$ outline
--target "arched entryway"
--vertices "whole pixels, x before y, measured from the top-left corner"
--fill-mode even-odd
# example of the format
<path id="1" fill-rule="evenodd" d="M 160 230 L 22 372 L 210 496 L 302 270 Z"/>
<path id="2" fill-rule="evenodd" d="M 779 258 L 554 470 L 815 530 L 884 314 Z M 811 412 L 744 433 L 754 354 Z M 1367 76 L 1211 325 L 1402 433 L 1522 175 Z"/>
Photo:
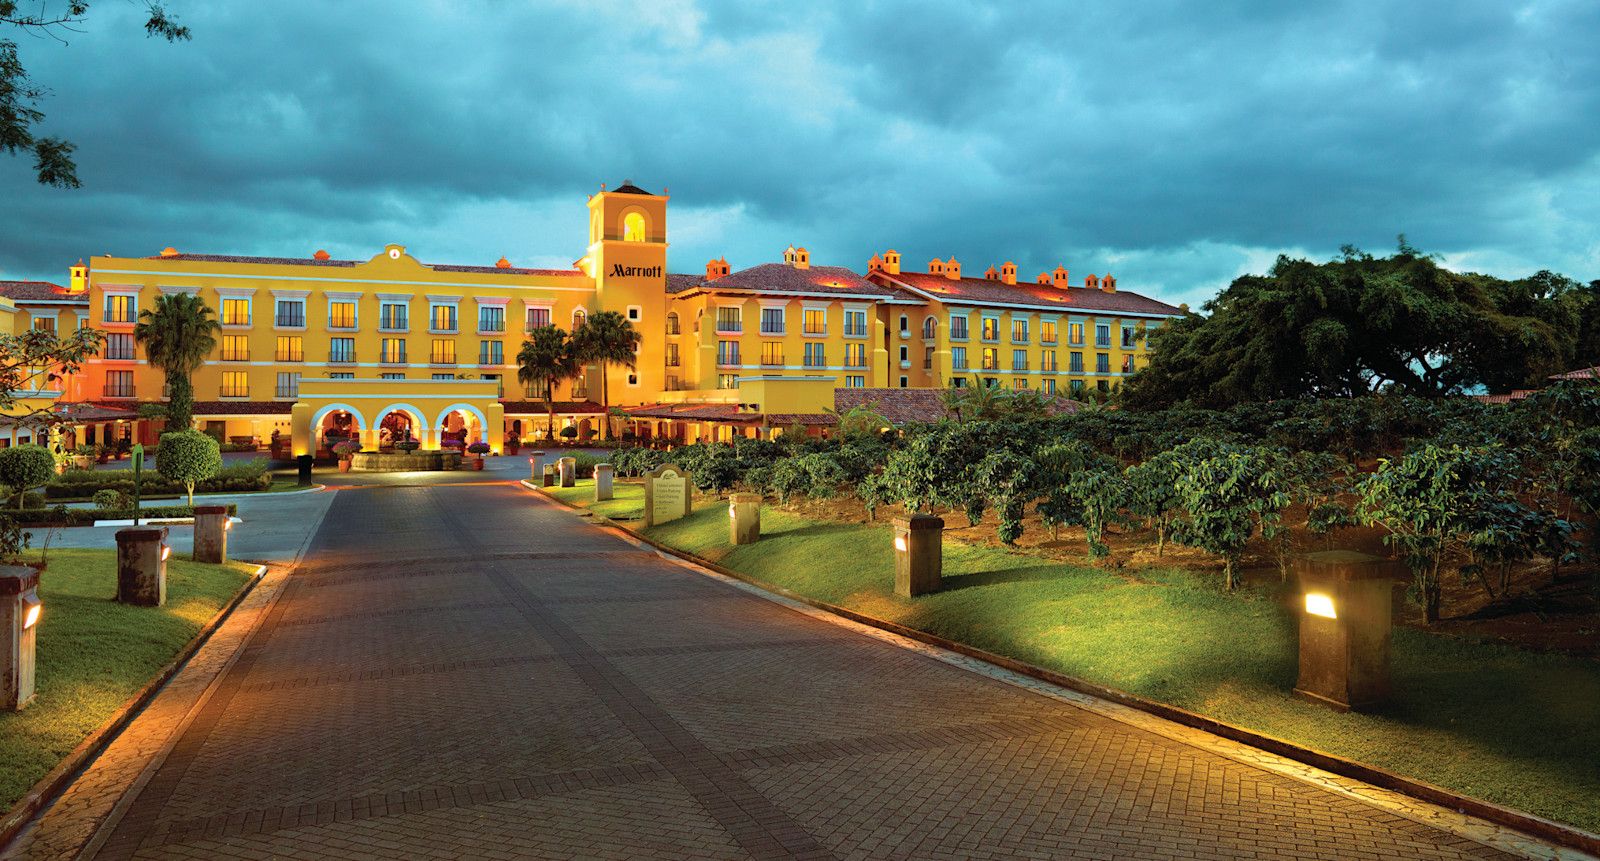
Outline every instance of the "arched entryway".
<path id="1" fill-rule="evenodd" d="M 453 404 L 440 413 L 436 423 L 441 448 L 462 448 L 474 442 L 490 442 L 485 435 L 485 430 L 488 425 L 486 418 L 476 407 L 468 404 Z"/>
<path id="2" fill-rule="evenodd" d="M 364 416 L 357 409 L 347 404 L 338 403 L 325 406 L 313 415 L 311 425 L 314 433 L 315 447 L 319 456 L 328 457 L 333 445 L 339 442 L 353 439 L 361 442 L 365 432 L 369 426 Z"/>

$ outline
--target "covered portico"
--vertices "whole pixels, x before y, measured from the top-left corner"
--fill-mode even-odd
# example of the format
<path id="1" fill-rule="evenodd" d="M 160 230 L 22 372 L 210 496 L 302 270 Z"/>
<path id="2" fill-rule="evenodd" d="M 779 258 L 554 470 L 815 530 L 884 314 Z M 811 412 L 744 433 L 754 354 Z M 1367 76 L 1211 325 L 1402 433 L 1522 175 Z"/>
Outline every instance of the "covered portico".
<path id="1" fill-rule="evenodd" d="M 499 382 L 495 380 L 318 379 L 302 377 L 292 413 L 291 434 L 294 456 L 315 454 L 322 439 L 331 431 L 359 440 L 364 450 L 378 450 L 387 419 L 393 434 L 402 434 L 418 441 L 424 449 L 440 449 L 445 433 L 458 434 L 465 443 L 486 442 L 494 454 L 502 452 L 504 413 L 498 397 Z"/>

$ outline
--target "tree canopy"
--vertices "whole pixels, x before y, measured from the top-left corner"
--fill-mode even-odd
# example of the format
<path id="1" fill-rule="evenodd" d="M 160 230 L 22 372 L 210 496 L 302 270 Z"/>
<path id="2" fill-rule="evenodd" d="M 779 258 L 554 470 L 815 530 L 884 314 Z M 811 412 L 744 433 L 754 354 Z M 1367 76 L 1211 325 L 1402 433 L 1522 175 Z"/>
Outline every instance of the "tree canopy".
<path id="1" fill-rule="evenodd" d="M 606 412 L 605 437 L 608 441 L 612 437 L 610 415 L 607 364 L 619 364 L 630 369 L 635 368 L 641 335 L 623 315 L 614 311 L 601 311 L 590 315 L 584 323 L 576 327 L 572 334 L 573 350 L 581 362 L 601 364 L 602 404 Z"/>
<path id="2" fill-rule="evenodd" d="M 168 386 L 167 428 L 177 430 L 187 429 L 191 425 L 193 404 L 192 374 L 216 346 L 215 333 L 221 330 L 213 311 L 199 296 L 182 293 L 158 296 L 154 309 L 142 310 L 134 330 L 135 339 L 144 344 L 148 361 L 154 366 L 163 368 Z"/>
<path id="3" fill-rule="evenodd" d="M 1457 393 L 1482 385 L 1494 393 L 1539 385 L 1547 375 L 1569 370 L 1579 358 L 1580 335 L 1585 319 L 1593 320 L 1595 291 L 1549 271 L 1516 281 L 1452 272 L 1405 243 L 1403 235 L 1395 255 L 1377 259 L 1347 245 L 1338 259 L 1319 265 L 1281 255 L 1267 275 L 1242 275 L 1198 313 L 1171 322 L 1149 335 L 1152 363 L 1128 382 L 1124 402 L 1135 409 L 1177 404 L 1219 409 L 1238 403 L 1300 397 L 1348 397 L 1387 391 L 1433 397 Z"/>
<path id="4" fill-rule="evenodd" d="M 547 434 L 553 437 L 554 408 L 553 403 L 554 390 L 563 380 L 575 378 L 582 372 L 581 364 L 574 353 L 572 344 L 564 330 L 552 325 L 547 325 L 533 330 L 523 344 L 517 356 L 519 382 L 525 385 L 536 385 L 540 390 L 548 412 Z"/>

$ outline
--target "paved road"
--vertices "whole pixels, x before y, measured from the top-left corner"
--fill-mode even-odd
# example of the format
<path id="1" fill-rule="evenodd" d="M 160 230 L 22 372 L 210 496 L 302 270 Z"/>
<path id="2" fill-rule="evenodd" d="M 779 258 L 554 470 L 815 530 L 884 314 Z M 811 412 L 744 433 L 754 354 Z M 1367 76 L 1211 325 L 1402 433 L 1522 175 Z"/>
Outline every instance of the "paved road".
<path id="1" fill-rule="evenodd" d="M 305 560 L 264 614 L 258 629 L 93 856 L 97 859 L 436 858 L 952 859 L 1069 858 L 1508 858 L 1515 857 L 1270 771 L 1253 767 L 816 619 L 669 563 L 512 486 L 357 487 L 338 491 Z"/>

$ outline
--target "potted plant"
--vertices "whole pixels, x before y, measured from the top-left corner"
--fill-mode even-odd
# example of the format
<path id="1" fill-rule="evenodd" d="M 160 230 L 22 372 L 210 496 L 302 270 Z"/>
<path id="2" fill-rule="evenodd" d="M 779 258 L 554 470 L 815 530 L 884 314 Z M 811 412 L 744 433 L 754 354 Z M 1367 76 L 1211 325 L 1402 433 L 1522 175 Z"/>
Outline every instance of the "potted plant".
<path id="1" fill-rule="evenodd" d="M 490 451 L 490 447 L 486 442 L 479 441 L 467 446 L 466 450 L 475 456 L 471 459 L 473 470 L 482 470 L 484 462 L 483 456 Z"/>
<path id="2" fill-rule="evenodd" d="M 334 445 L 332 451 L 338 459 L 338 468 L 341 473 L 351 471 L 353 455 L 361 450 L 361 444 L 353 440 L 345 440 Z"/>
<path id="3" fill-rule="evenodd" d="M 104 464 L 108 462 L 112 451 L 106 446 L 95 446 L 95 462 L 99 464 Z"/>
<path id="4" fill-rule="evenodd" d="M 511 455 L 516 455 L 520 448 L 520 441 L 515 435 L 508 435 L 505 439 L 504 444 L 505 450 Z"/>
<path id="5" fill-rule="evenodd" d="M 103 457 L 102 453 L 98 446 L 84 444 L 76 447 L 74 451 L 74 465 L 81 469 L 86 469 L 93 465 L 97 457 Z"/>

